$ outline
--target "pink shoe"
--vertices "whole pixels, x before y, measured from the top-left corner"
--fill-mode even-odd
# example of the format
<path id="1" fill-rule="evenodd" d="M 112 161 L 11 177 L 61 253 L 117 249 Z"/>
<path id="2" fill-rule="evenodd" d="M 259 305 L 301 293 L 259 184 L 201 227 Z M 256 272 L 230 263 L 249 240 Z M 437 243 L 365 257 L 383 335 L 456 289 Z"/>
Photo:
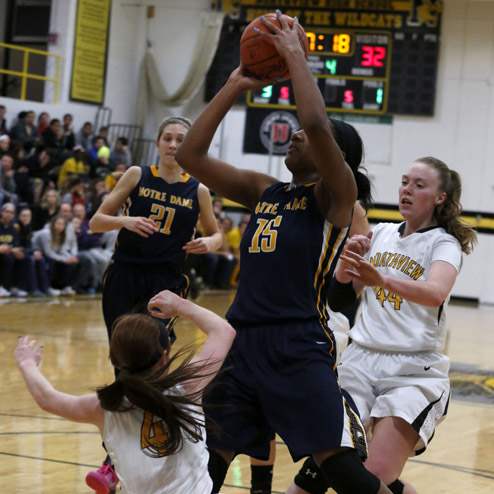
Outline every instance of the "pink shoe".
<path id="1" fill-rule="evenodd" d="M 118 478 L 111 464 L 104 464 L 96 470 L 89 472 L 86 476 L 86 484 L 98 494 L 110 494 L 115 491 L 118 482 Z"/>

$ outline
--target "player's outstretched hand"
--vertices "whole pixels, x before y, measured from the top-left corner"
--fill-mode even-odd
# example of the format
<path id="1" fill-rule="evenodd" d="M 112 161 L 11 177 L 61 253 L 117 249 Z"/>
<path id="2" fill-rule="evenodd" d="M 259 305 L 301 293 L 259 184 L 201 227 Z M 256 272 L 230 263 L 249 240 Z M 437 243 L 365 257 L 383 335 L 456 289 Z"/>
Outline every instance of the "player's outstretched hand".
<path id="1" fill-rule="evenodd" d="M 124 228 L 125 228 L 145 238 L 147 238 L 153 234 L 158 231 L 158 227 L 154 221 L 148 218 L 144 217 L 124 217 Z"/>
<path id="2" fill-rule="evenodd" d="M 33 339 L 27 336 L 23 336 L 18 339 L 17 345 L 15 351 L 15 359 L 17 364 L 19 368 L 23 367 L 24 365 L 33 364 L 36 366 L 40 365 L 42 358 L 42 348 L 40 344 Z"/>
<path id="3" fill-rule="evenodd" d="M 204 254 L 212 251 L 211 246 L 211 238 L 201 237 L 187 242 L 182 248 L 189 254 Z"/>
<path id="4" fill-rule="evenodd" d="M 370 262 L 355 252 L 347 251 L 340 256 L 340 260 L 345 263 L 345 272 L 354 277 L 361 283 L 366 286 L 376 286 L 383 287 L 385 283 L 383 276 Z"/>
<path id="5" fill-rule="evenodd" d="M 169 290 L 165 290 L 160 292 L 151 298 L 148 304 L 148 312 L 154 317 L 163 319 L 167 319 L 178 315 L 180 304 L 184 302 L 184 299 Z"/>

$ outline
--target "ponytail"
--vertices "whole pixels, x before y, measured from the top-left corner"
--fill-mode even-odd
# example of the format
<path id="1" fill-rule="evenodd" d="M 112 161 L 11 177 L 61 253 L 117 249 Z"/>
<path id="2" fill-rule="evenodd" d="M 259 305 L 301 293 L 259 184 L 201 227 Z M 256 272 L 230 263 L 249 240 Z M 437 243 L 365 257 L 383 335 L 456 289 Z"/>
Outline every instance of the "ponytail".
<path id="1" fill-rule="evenodd" d="M 462 188 L 460 175 L 455 171 L 451 169 L 443 162 L 437 158 L 429 157 L 425 157 L 415 161 L 423 163 L 431 167 L 437 171 L 440 179 L 441 186 L 441 191 L 446 192 L 446 200 L 435 208 L 434 217 L 438 224 L 443 227 L 446 231 L 457 239 L 461 246 L 462 251 L 466 254 L 470 254 L 477 241 L 477 235 L 473 228 L 468 225 L 461 219 L 462 207 L 460 200 L 461 196 Z"/>
<path id="2" fill-rule="evenodd" d="M 133 408 L 139 408 L 163 420 L 167 428 L 167 433 L 159 446 L 160 456 L 174 454 L 182 448 L 184 432 L 194 442 L 200 442 L 203 438 L 202 432 L 205 425 L 203 415 L 199 407 L 202 389 L 186 394 L 177 391 L 177 387 L 186 382 L 202 378 L 208 374 L 208 366 L 203 363 L 191 363 L 192 353 L 188 354 L 185 359 L 175 370 L 168 372 L 171 365 L 185 356 L 184 352 L 180 352 L 169 359 L 165 365 L 155 372 L 146 372 L 135 374 L 125 370 L 121 370 L 115 382 L 109 385 L 98 389 L 97 393 L 102 409 L 114 412 L 125 412 Z"/>
<path id="3" fill-rule="evenodd" d="M 182 448 L 185 434 L 195 443 L 203 439 L 204 418 L 199 405 L 203 390 L 199 389 L 191 393 L 186 393 L 179 387 L 184 384 L 213 374 L 210 363 L 199 362 L 191 363 L 193 352 L 185 349 L 169 358 L 161 359 L 166 349 L 162 349 L 160 358 L 149 367 L 142 369 L 142 361 L 152 362 L 148 357 L 156 354 L 156 349 L 160 348 L 159 339 L 160 322 L 147 315 L 141 314 L 129 314 L 118 319 L 114 326 L 110 346 L 111 361 L 120 372 L 112 384 L 97 389 L 97 396 L 103 409 L 112 412 L 126 412 L 134 408 L 141 409 L 163 420 L 167 429 L 162 442 L 158 446 L 160 456 L 174 454 Z M 177 366 L 177 360 L 182 362 Z"/>

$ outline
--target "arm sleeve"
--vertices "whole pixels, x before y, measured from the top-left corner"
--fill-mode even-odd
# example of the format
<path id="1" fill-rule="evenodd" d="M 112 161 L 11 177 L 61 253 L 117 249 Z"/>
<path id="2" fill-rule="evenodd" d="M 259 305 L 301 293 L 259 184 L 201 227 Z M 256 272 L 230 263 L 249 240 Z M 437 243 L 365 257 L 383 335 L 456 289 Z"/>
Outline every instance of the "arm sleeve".
<path id="1" fill-rule="evenodd" d="M 328 287 L 327 298 L 330 309 L 336 312 L 341 312 L 350 305 L 354 303 L 357 298 L 352 282 L 348 283 L 341 283 L 337 281 L 336 277 L 333 276 Z"/>

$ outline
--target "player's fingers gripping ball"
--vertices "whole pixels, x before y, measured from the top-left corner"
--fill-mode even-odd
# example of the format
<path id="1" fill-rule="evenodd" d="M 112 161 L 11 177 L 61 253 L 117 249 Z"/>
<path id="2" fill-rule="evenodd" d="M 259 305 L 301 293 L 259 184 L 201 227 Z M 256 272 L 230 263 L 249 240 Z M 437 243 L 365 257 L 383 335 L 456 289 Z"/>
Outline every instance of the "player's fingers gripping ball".
<path id="1" fill-rule="evenodd" d="M 273 43 L 260 34 L 264 32 L 271 33 L 270 29 L 262 19 L 263 17 L 273 25 L 282 29 L 282 19 L 286 20 L 290 28 L 294 25 L 294 20 L 291 16 L 283 15 L 279 16 L 274 13 L 268 13 L 255 19 L 245 28 L 240 41 L 240 56 L 246 74 L 250 75 L 260 80 L 269 80 L 284 79 L 289 76 L 288 68 L 284 58 L 280 56 Z M 297 24 L 299 39 L 306 55 L 308 54 L 308 41 L 303 27 Z"/>

